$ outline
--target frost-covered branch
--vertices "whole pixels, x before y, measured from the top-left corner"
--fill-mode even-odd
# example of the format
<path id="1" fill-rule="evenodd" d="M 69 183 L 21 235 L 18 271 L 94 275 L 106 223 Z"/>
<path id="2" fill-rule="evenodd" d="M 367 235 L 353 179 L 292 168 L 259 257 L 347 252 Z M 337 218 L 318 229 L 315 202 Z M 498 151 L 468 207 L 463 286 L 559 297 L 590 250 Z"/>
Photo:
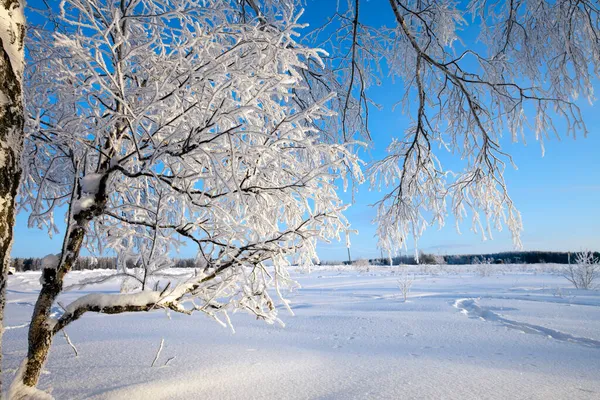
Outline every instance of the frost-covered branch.
<path id="1" fill-rule="evenodd" d="M 297 42 L 302 25 L 292 2 L 246 2 L 215 0 L 183 0 L 118 2 L 63 0 L 51 18 L 59 27 L 51 34 L 42 29 L 33 29 L 29 41 L 31 64 L 25 74 L 31 100 L 28 104 L 26 178 L 20 205 L 30 211 L 29 224 L 55 231 L 54 214 L 61 205 L 69 204 L 63 249 L 55 265 L 43 270 L 43 286 L 35 308 L 24 384 L 35 386 L 53 335 L 89 311 L 109 314 L 167 309 L 181 313 L 203 312 L 219 321 L 228 311 L 244 310 L 270 323 L 280 320 L 268 289 L 273 288 L 285 306 L 282 289 L 295 286 L 286 268 L 293 262 L 309 267 L 317 259 L 316 242 L 339 239 L 349 228 L 342 211 L 347 207 L 338 196 L 338 178 L 362 181 L 361 166 L 355 151 L 361 143 L 346 142 L 341 134 L 322 134 L 322 128 L 333 115 L 334 92 L 307 95 L 311 88 L 303 72 L 322 64 L 323 51 Z M 125 279 L 120 295 L 87 295 L 68 305 L 58 319 L 51 315 L 52 305 L 63 289 L 63 282 L 83 247 L 95 253 L 109 250 L 117 254 L 118 273 L 80 283 L 86 285 L 120 277 Z M 169 275 L 170 256 L 184 245 L 196 247 L 198 267 L 193 276 L 180 278 Z"/>
<path id="2" fill-rule="evenodd" d="M 356 121 L 366 122 L 370 105 L 368 88 L 386 78 L 396 81 L 398 105 L 413 120 L 402 136 L 391 132 L 392 143 L 388 148 L 389 155 L 371 166 L 369 175 L 372 187 L 385 193 L 378 205 L 377 223 L 380 246 L 392 252 L 405 243 L 409 236 L 419 237 L 426 227 L 435 224 L 442 225 L 450 211 L 459 224 L 464 218 L 471 218 L 473 230 L 481 232 L 484 238 L 491 237 L 493 228 L 509 227 L 516 247 L 520 245 L 521 218 L 509 195 L 504 178 L 505 167 L 513 161 L 503 148 L 505 135 L 514 141 L 525 141 L 527 131 L 532 132 L 543 148 L 546 137 L 587 133 L 577 101 L 581 97 L 593 101 L 593 83 L 600 71 L 600 10 L 594 2 L 566 0 L 471 1 L 467 3 L 437 0 L 390 0 L 385 25 L 369 25 L 362 16 L 371 3 L 349 0 L 339 3 L 337 12 L 324 27 L 316 29 L 311 37 L 331 54 L 325 61 L 340 88 L 354 99 L 339 107 L 343 118 L 351 109 Z M 446 152 L 462 162 L 450 169 L 440 162 Z M 365 132 L 365 128 L 356 123 L 357 131 Z"/>

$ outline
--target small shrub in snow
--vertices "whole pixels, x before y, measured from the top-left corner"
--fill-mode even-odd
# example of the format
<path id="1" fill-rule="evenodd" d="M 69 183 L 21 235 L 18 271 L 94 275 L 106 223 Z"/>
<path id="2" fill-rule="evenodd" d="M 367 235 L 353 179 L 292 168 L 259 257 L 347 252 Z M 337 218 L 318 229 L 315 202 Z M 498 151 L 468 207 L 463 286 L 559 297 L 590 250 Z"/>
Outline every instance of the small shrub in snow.
<path id="1" fill-rule="evenodd" d="M 563 296 L 562 289 L 559 287 L 558 287 L 554 289 L 553 296 L 556 297 L 561 298 L 562 300 Z"/>
<path id="2" fill-rule="evenodd" d="M 356 259 L 351 265 L 357 269 L 362 270 L 368 272 L 369 270 L 370 265 L 368 260 L 366 259 Z"/>
<path id="3" fill-rule="evenodd" d="M 476 269 L 478 274 L 482 277 L 487 277 L 491 275 L 493 271 L 492 261 L 494 261 L 490 258 L 482 258 L 481 260 L 477 260 L 476 263 Z"/>
<path id="4" fill-rule="evenodd" d="M 563 276 L 569 281 L 578 289 L 593 289 L 595 285 L 595 281 L 600 277 L 600 262 L 598 258 L 594 257 L 594 253 L 590 251 L 584 251 L 576 254 L 575 264 L 570 264 L 564 268 Z"/>
<path id="5" fill-rule="evenodd" d="M 400 289 L 403 299 L 404 302 L 406 302 L 409 293 L 411 288 L 414 281 L 414 276 L 415 275 L 411 276 L 406 273 L 404 273 L 402 277 L 402 279 L 398 280 L 399 289 Z"/>
<path id="6" fill-rule="evenodd" d="M 525 273 L 529 270 L 529 266 L 528 265 L 524 263 L 525 264 L 521 264 L 520 269 L 521 272 Z"/>
<path id="7" fill-rule="evenodd" d="M 437 265 L 420 264 L 419 269 L 419 273 L 423 275 L 430 275 L 434 276 L 437 275 L 441 268 Z"/>
<path id="8" fill-rule="evenodd" d="M 370 265 L 368 260 L 364 259 L 357 259 L 351 264 L 354 266 L 365 267 Z"/>

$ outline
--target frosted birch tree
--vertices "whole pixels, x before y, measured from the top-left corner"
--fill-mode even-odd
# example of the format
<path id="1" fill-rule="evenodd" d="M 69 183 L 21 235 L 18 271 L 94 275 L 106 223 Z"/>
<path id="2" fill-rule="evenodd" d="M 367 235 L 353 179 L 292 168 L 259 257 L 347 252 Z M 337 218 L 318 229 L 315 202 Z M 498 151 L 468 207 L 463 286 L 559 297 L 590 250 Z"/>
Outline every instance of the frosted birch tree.
<path id="1" fill-rule="evenodd" d="M 523 225 L 503 179 L 506 165 L 513 162 L 502 146 L 502 136 L 524 141 L 530 131 L 541 144 L 551 135 L 588 133 L 576 102 L 579 97 L 593 101 L 593 82 L 600 70 L 599 10 L 595 2 L 580 0 L 449 1 L 434 0 L 342 1 L 336 14 L 304 40 L 297 40 L 300 29 L 295 1 L 139 0 L 115 2 L 104 0 L 61 0 L 59 13 L 52 15 L 51 31 L 32 30 L 31 65 L 27 71 L 28 109 L 25 174 L 21 204 L 30 211 L 30 224 L 55 232 L 54 213 L 61 205 L 69 205 L 67 231 L 60 256 L 43 270 L 43 285 L 30 328 L 28 353 L 14 385 L 14 393 L 29 393 L 36 384 L 54 335 L 87 312 L 115 313 L 164 309 L 188 313 L 199 310 L 217 319 L 231 309 L 244 309 L 271 323 L 278 319 L 268 288 L 291 284 L 286 268 L 292 255 L 302 265 L 316 259 L 315 242 L 346 235 L 348 228 L 336 188 L 337 178 L 363 180 L 351 138 L 369 138 L 369 110 L 374 106 L 368 88 L 390 77 L 399 83 L 398 105 L 414 122 L 390 143 L 388 156 L 370 167 L 371 186 L 386 191 L 378 207 L 378 234 L 381 247 L 391 251 L 435 223 L 442 225 L 450 211 L 458 221 L 470 217 L 473 229 L 489 238 L 493 228 L 509 227 L 517 246 Z M 82 297 L 54 316 L 51 310 L 63 288 L 63 282 L 84 245 L 91 250 L 111 249 L 118 254 L 120 268 L 114 276 L 131 279 L 133 291 L 119 295 Z M 165 255 L 179 247 L 184 240 L 197 246 L 200 270 L 180 281 L 162 273 L 169 262 Z M 363 10 L 382 5 L 387 27 L 364 24 Z M 451 171 L 440 162 L 445 152 L 463 161 L 462 169 Z M 128 260 L 139 267 L 127 269 Z M 150 274 L 162 279 L 149 281 Z"/>
<path id="2" fill-rule="evenodd" d="M 473 229 L 487 238 L 492 236 L 492 228 L 509 227 L 516 247 L 520 245 L 521 217 L 508 193 L 504 177 L 505 168 L 513 161 L 503 148 L 503 135 L 514 141 L 524 141 L 531 134 L 541 145 L 552 136 L 588 134 L 577 101 L 578 97 L 591 102 L 594 98 L 593 84 L 600 71 L 600 9 L 597 2 L 582 0 L 472 0 L 468 2 L 441 0 L 348 0 L 339 3 L 338 10 L 325 25 L 314 31 L 310 39 L 333 55 L 326 59 L 331 78 L 344 87 L 337 90 L 356 100 L 343 103 L 338 111 L 346 123 L 342 127 L 347 136 L 364 133 L 372 105 L 368 88 L 390 79 L 397 83 L 397 106 L 413 121 L 404 132 L 387 132 L 392 138 L 387 157 L 372 164 L 369 175 L 371 186 L 386 193 L 379 202 L 376 220 L 380 247 L 391 251 L 404 244 L 409 237 L 419 238 L 427 226 L 442 225 L 450 212 L 458 223 L 467 218 L 471 219 Z M 459 168 L 443 166 L 441 159 L 463 160 Z M 381 25 L 368 24 L 364 14 L 377 13 Z"/>
<path id="3" fill-rule="evenodd" d="M 339 239 L 348 230 L 336 178 L 362 179 L 354 144 L 323 132 L 324 121 L 334 115 L 329 108 L 335 93 L 320 97 L 304 95 L 309 89 L 301 71 L 320 60 L 322 51 L 297 43 L 299 12 L 290 5 L 266 2 L 259 7 L 253 2 L 206 0 L 135 0 L 118 2 L 98 0 L 63 0 L 53 18 L 52 32 L 32 28 L 30 45 L 31 61 L 27 70 L 28 114 L 22 205 L 30 211 L 29 224 L 55 232 L 55 212 L 61 205 L 68 205 L 67 228 L 61 253 L 43 266 L 41 291 L 30 324 L 28 353 L 11 388 L 12 397 L 42 395 L 35 387 L 55 334 L 88 312 L 117 313 L 166 309 L 180 313 L 203 312 L 216 319 L 228 321 L 227 311 L 244 310 L 269 323 L 278 322 L 275 301 L 267 290 L 271 288 L 281 297 L 281 289 L 293 284 L 286 269 L 290 261 L 309 266 L 316 257 L 315 246 L 318 240 Z M 54 312 L 64 281 L 84 246 L 91 250 L 110 249 L 118 254 L 120 268 L 113 277 L 126 277 L 140 283 L 131 292 L 114 295 L 87 295 Z M 168 255 L 185 241 L 197 247 L 199 268 L 191 275 L 148 284 L 147 278 L 126 267 L 129 259 L 155 274 L 169 265 Z"/>
<path id="4" fill-rule="evenodd" d="M 0 3 L 0 269 L 0 393 L 2 393 L 2 339 L 7 277 L 11 248 L 13 240 L 13 226 L 16 212 L 15 203 L 21 173 L 20 160 L 23 141 L 23 128 L 24 122 L 22 84 L 24 60 L 24 40 L 25 30 L 24 5 L 22 0 L 5 0 Z"/>

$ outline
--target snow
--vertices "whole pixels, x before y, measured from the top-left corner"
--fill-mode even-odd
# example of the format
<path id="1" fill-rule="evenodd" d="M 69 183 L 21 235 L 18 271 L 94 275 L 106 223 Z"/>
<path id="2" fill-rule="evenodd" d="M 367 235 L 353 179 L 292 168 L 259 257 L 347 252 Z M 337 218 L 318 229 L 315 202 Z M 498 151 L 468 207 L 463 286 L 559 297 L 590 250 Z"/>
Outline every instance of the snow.
<path id="1" fill-rule="evenodd" d="M 95 194 L 98 192 L 99 186 L 103 176 L 103 174 L 88 174 L 81 179 L 81 188 L 83 192 L 91 194 Z"/>
<path id="2" fill-rule="evenodd" d="M 130 305 L 133 306 L 143 306 L 148 304 L 157 303 L 160 299 L 160 292 L 150 291 L 145 292 L 121 294 L 110 294 L 94 293 L 86 295 L 76 300 L 66 307 L 66 312 L 71 313 L 80 308 L 85 308 L 91 306 L 102 308 L 114 307 Z"/>
<path id="3" fill-rule="evenodd" d="M 488 307 L 481 307 L 478 303 L 476 299 L 460 299 L 455 302 L 454 306 L 470 317 L 475 318 L 479 318 L 485 321 L 495 321 L 509 328 L 515 329 L 524 333 L 543 335 L 556 340 L 572 342 L 584 346 L 600 349 L 600 341 L 588 338 L 577 337 L 569 334 L 541 326 L 528 323 L 515 321 L 502 317 L 493 311 Z"/>
<path id="4" fill-rule="evenodd" d="M 58 266 L 60 262 L 61 254 L 49 254 L 42 258 L 41 262 L 41 266 L 42 270 L 51 269 L 56 269 Z M 40 277 L 40 284 L 44 284 L 44 279 L 48 278 L 45 274 L 41 274 Z"/>
<path id="5" fill-rule="evenodd" d="M 42 269 L 56 269 L 60 261 L 60 254 L 49 254 L 44 257 L 43 257 L 41 261 L 41 265 Z"/>
<path id="6" fill-rule="evenodd" d="M 94 196 L 85 195 L 78 199 L 73 202 L 73 214 L 77 214 L 83 210 L 87 209 L 93 205 L 95 201 Z"/>
<path id="7" fill-rule="evenodd" d="M 80 198 L 74 201 L 73 206 L 73 213 L 76 214 L 83 210 L 87 209 L 93 205 L 95 201 L 95 196 L 98 192 L 101 180 L 102 180 L 103 174 L 93 173 L 94 174 L 89 174 L 80 179 L 80 183 L 81 189 L 83 193 Z"/>
<path id="8" fill-rule="evenodd" d="M 411 267 L 408 273 L 416 275 L 406 303 L 397 285 L 404 274 L 404 269 L 375 267 L 358 271 L 343 267 L 316 268 L 311 274 L 292 273 L 303 287 L 288 295 L 295 317 L 290 316 L 281 304 L 280 316 L 287 327 L 266 324 L 242 312 L 231 316 L 236 335 L 200 313 L 189 316 L 161 311 L 113 315 L 87 314 L 66 329 L 79 352 L 78 358 L 60 334 L 56 337 L 39 387 L 59 399 L 176 399 L 180 398 L 347 399 L 381 398 L 514 399 L 597 399 L 600 394 L 600 291 L 575 290 L 558 272 L 556 264 L 531 267 L 492 265 L 492 276 L 482 277 L 475 266 Z M 38 288 L 39 273 L 27 272 L 9 276 L 6 324 L 15 327 L 28 322 Z M 26 328 L 7 330 L 4 337 L 4 379 L 9 382 L 26 353 Z M 76 301 L 117 301 L 120 297 L 118 280 L 64 293 L 59 300 L 62 305 Z M 80 271 L 69 274 L 66 287 L 109 271 Z M 150 367 L 163 338 L 164 344 L 154 367 Z"/>
<path id="9" fill-rule="evenodd" d="M 12 383 L 9 389 L 8 398 L 11 400 L 51 400 L 54 398 L 49 394 L 41 390 L 27 386 L 21 383 L 21 379 L 15 379 Z M 24 359 L 17 371 L 15 375 L 16 377 L 20 377 L 24 370 L 26 363 L 27 359 Z"/>

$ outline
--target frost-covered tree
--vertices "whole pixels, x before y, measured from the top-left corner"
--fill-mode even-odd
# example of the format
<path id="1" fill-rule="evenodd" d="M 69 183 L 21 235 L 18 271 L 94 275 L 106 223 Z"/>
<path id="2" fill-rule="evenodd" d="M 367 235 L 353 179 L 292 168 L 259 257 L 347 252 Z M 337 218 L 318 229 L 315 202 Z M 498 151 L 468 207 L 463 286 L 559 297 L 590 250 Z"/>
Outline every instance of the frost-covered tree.
<path id="1" fill-rule="evenodd" d="M 23 141 L 23 128 L 24 122 L 22 84 L 24 60 L 24 36 L 25 32 L 24 5 L 22 0 L 5 0 L 0 3 L 0 269 L 0 393 L 2 393 L 2 351 L 3 318 L 4 314 L 7 276 L 10 259 L 10 251 L 13 240 L 13 226 L 15 218 L 15 202 L 21 173 L 20 160 Z"/>
<path id="2" fill-rule="evenodd" d="M 520 215 L 508 194 L 504 178 L 505 166 L 513 162 L 502 146 L 504 135 L 513 141 L 524 141 L 530 131 L 541 144 L 550 136 L 573 135 L 587 131 L 576 101 L 580 96 L 589 101 L 594 99 L 593 84 L 600 71 L 600 9 L 597 1 L 577 0 L 471 0 L 467 2 L 448 0 L 348 0 L 339 4 L 337 13 L 322 27 L 314 31 L 311 39 L 331 53 L 328 64 L 329 77 L 344 88 L 336 89 L 353 100 L 342 102 L 340 110 L 343 131 L 348 137 L 364 132 L 369 116 L 369 87 L 391 79 L 397 83 L 397 104 L 413 121 L 403 134 L 391 133 L 393 139 L 385 158 L 374 163 L 369 174 L 372 186 L 386 193 L 379 203 L 376 221 L 380 246 L 392 251 L 413 235 L 416 239 L 432 224 L 443 225 L 449 210 L 456 218 L 457 224 L 466 218 L 471 218 L 473 230 L 481 232 L 484 238 L 492 236 L 492 228 L 509 227 L 517 247 L 522 227 Z M 445 167 L 440 160 L 451 158 L 462 162 L 459 166 Z M 371 23 L 374 12 L 380 25 Z"/>
<path id="3" fill-rule="evenodd" d="M 316 258 L 314 247 L 317 238 L 334 238 L 348 230 L 334 181 L 339 176 L 361 179 L 356 157 L 344 141 L 359 136 L 369 138 L 369 87 L 389 77 L 399 82 L 398 104 L 414 121 L 389 147 L 389 156 L 371 166 L 371 186 L 389 191 L 378 204 L 379 245 L 391 252 L 411 235 L 418 238 L 430 223 L 443 224 L 450 208 L 458 222 L 469 216 L 475 229 L 490 237 L 492 228 L 509 227 L 518 246 L 521 218 L 507 192 L 503 171 L 511 159 L 501 146 L 503 134 L 522 141 L 530 130 L 541 143 L 552 134 L 587 132 L 575 100 L 580 96 L 593 100 L 593 81 L 600 71 L 599 10 L 596 2 L 577 0 L 452 1 L 442 0 L 345 1 L 326 25 L 307 37 L 309 47 L 294 39 L 299 29 L 295 1 L 255 0 L 72 0 L 60 2 L 59 13 L 50 16 L 51 33 L 35 29 L 31 45 L 32 66 L 27 72 L 29 123 L 23 205 L 31 210 L 30 224 L 54 230 L 54 209 L 69 203 L 68 225 L 63 248 L 56 265 L 48 263 L 30 330 L 28 356 L 16 381 L 34 387 L 54 334 L 88 311 L 112 313 L 167 308 L 182 312 L 244 309 L 272 323 L 277 317 L 266 288 L 289 282 L 285 267 L 291 254 L 306 265 Z M 92 250 L 111 249 L 119 255 L 119 275 L 131 280 L 133 292 L 111 297 L 87 296 L 66 307 L 60 316 L 49 313 L 82 246 Z M 183 282 L 149 281 L 149 276 L 160 277 L 166 255 L 185 240 L 197 246 L 200 270 Z M 376 6 L 387 26 L 365 25 L 362 10 Z M 463 161 L 462 169 L 451 171 L 440 162 L 444 151 Z M 314 50 L 313 46 L 325 48 L 330 55 Z"/>
<path id="4" fill-rule="evenodd" d="M 594 252 L 588 250 L 577 253 L 574 264 L 570 264 L 563 268 L 563 276 L 578 289 L 583 289 L 588 290 L 594 288 L 598 279 L 600 279 L 600 259 L 594 255 Z"/>
<path id="5" fill-rule="evenodd" d="M 14 397 L 32 395 L 55 334 L 88 312 L 116 313 L 165 309 L 185 313 L 200 311 L 217 318 L 231 310 L 245 310 L 270 323 L 278 321 L 275 305 L 267 289 L 273 288 L 280 296 L 280 289 L 292 283 L 286 269 L 291 260 L 306 266 L 316 259 L 316 241 L 340 237 L 348 228 L 336 187 L 339 176 L 362 180 L 353 144 L 323 133 L 334 92 L 322 97 L 305 95 L 309 88 L 302 71 L 320 60 L 321 51 L 297 43 L 299 13 L 293 7 L 277 2 L 261 4 L 216 0 L 134 0 L 117 2 L 101 0 L 63 0 L 52 17 L 52 32 L 32 28 L 30 45 L 31 63 L 27 70 L 28 114 L 22 205 L 30 211 L 29 224 L 55 232 L 54 215 L 59 206 L 69 205 L 63 248 L 55 261 L 44 264 L 41 292 L 35 306 L 29 332 L 29 349 L 11 390 Z M 84 246 L 93 252 L 108 248 L 118 254 L 119 270 L 113 277 L 125 277 L 139 283 L 130 293 L 85 296 L 66 306 L 58 315 L 52 311 L 63 288 L 64 281 Z M 199 268 L 189 276 L 149 283 L 147 273 L 156 274 L 169 265 L 168 255 L 185 241 L 197 247 Z M 127 268 L 128 260 L 140 267 L 137 271 Z"/>

